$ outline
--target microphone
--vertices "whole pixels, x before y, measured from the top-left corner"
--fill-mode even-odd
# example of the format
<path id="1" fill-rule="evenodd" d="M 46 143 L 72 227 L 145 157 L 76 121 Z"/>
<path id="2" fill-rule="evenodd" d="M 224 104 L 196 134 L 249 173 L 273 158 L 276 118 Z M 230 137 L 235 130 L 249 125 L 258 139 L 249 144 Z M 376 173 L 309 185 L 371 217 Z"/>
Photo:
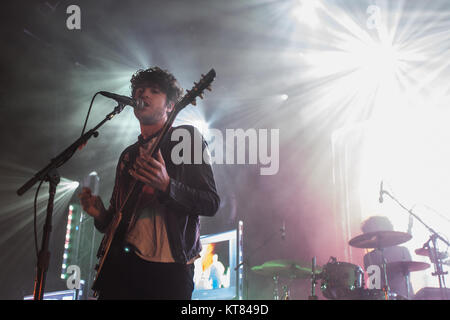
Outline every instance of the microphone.
<path id="1" fill-rule="evenodd" d="M 383 192 L 384 194 L 383 186 L 383 182 L 382 180 L 380 184 L 379 199 L 379 203 L 383 203 Z"/>
<path id="2" fill-rule="evenodd" d="M 100 91 L 99 93 L 104 96 L 115 100 L 120 103 L 131 106 L 136 109 L 143 109 L 145 105 L 144 101 L 139 99 L 137 101 L 129 97 L 112 93 L 104 91 Z"/>
<path id="3" fill-rule="evenodd" d="M 280 230 L 281 232 L 281 237 L 284 241 L 286 236 L 286 231 L 285 222 L 284 220 L 281 228 Z"/>

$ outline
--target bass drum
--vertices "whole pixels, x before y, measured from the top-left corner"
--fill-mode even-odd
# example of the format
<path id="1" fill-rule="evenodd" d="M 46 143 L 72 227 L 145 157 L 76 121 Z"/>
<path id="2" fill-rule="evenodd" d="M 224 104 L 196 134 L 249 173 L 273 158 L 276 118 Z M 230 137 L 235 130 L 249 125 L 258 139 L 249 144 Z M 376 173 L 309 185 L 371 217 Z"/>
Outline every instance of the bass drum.
<path id="1" fill-rule="evenodd" d="M 336 300 L 350 300 L 357 299 L 360 294 L 360 289 L 364 289 L 364 273 L 361 267 L 350 263 L 342 262 L 338 262 L 334 260 L 325 265 L 320 276 L 322 280 L 321 285 L 321 290 L 325 298 Z"/>

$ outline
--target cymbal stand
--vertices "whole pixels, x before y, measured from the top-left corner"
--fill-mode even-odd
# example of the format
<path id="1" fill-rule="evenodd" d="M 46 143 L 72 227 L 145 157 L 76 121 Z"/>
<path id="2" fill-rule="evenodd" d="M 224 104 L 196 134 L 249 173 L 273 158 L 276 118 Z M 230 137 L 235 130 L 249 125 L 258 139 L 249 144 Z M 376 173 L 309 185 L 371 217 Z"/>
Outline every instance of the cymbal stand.
<path id="1" fill-rule="evenodd" d="M 378 248 L 377 250 L 381 251 L 382 265 L 384 281 L 385 285 L 384 283 L 383 290 L 385 295 L 385 299 L 388 300 L 390 289 L 387 276 L 387 261 L 384 255 L 384 251 L 383 248 Z"/>
<path id="2" fill-rule="evenodd" d="M 410 283 L 410 278 L 409 274 L 410 274 L 409 270 L 406 267 L 402 267 L 401 270 L 402 275 L 405 277 L 406 291 L 406 298 L 409 299 L 410 299 L 410 293 L 411 291 L 409 281 Z"/>
<path id="3" fill-rule="evenodd" d="M 405 298 L 410 299 L 410 291 L 411 293 L 410 284 L 410 280 L 409 271 L 406 270 L 404 274 L 405 274 L 406 285 L 407 289 L 407 297 Z"/>
<path id="4" fill-rule="evenodd" d="M 448 247 L 450 244 L 447 240 L 442 237 L 435 231 L 429 226 L 423 222 L 421 218 L 408 209 L 403 205 L 393 196 L 386 190 L 382 190 L 382 193 L 387 195 L 391 198 L 401 207 L 405 210 L 412 216 L 415 218 L 423 225 L 428 229 L 431 234 L 430 238 L 424 246 L 429 245 L 430 241 L 433 245 L 433 248 L 431 248 L 432 255 L 436 258 L 431 261 L 435 267 L 435 272 L 431 275 L 438 276 L 439 283 L 441 294 L 441 298 L 446 301 L 446 291 L 444 275 L 448 273 L 442 271 L 442 262 L 438 255 L 436 244 L 436 240 L 438 239 L 445 243 Z"/>
<path id="5" fill-rule="evenodd" d="M 275 276 L 273 276 L 274 285 L 273 298 L 275 300 L 280 300 L 278 286 L 279 278 L 276 274 Z"/>
<path id="6" fill-rule="evenodd" d="M 437 238 L 437 234 L 432 234 L 429 240 L 424 245 L 424 247 L 428 247 L 431 256 L 430 259 L 434 266 L 435 270 L 435 272 L 431 274 L 434 276 L 438 276 L 439 285 L 441 294 L 441 298 L 446 301 L 449 297 L 447 297 L 447 292 L 445 282 L 445 278 L 444 276 L 449 273 L 443 271 L 443 266 L 441 257 L 439 255 L 437 248 L 436 242 Z M 432 243 L 432 247 L 429 246 L 430 242 Z"/>
<path id="7" fill-rule="evenodd" d="M 290 300 L 290 289 L 288 285 L 285 285 L 281 288 L 283 288 L 283 300 Z"/>
<path id="8" fill-rule="evenodd" d="M 312 265 L 311 284 L 311 297 L 310 295 L 308 299 L 311 300 L 318 300 L 318 298 L 315 293 L 315 288 L 317 283 L 316 279 L 317 281 L 318 275 L 317 277 L 315 272 L 316 264 L 316 257 L 313 257 L 312 260 Z"/>

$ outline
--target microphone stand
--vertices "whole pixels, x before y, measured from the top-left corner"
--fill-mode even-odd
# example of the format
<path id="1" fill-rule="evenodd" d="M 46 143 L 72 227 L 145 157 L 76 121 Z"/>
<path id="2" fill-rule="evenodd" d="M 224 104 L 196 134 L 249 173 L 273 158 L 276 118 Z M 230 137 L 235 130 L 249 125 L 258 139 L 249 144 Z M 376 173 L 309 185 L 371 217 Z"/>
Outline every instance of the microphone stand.
<path id="1" fill-rule="evenodd" d="M 401 207 L 406 210 L 409 214 L 415 218 L 427 228 L 431 234 L 430 239 L 423 245 L 427 247 L 429 243 L 432 242 L 433 246 L 431 254 L 435 258 L 431 260 L 435 267 L 435 272 L 431 274 L 434 276 L 438 276 L 440 290 L 442 299 L 446 301 L 446 293 L 447 295 L 445 284 L 445 280 L 444 276 L 449 272 L 443 272 L 442 265 L 442 260 L 438 255 L 436 243 L 436 240 L 439 239 L 444 242 L 448 247 L 450 244 L 447 240 L 442 237 L 434 230 L 432 228 L 422 221 L 423 220 L 411 211 L 413 210 L 408 209 L 399 202 L 395 197 L 391 195 L 388 191 L 382 190 L 382 193 L 386 194 L 391 198 Z"/>
<path id="2" fill-rule="evenodd" d="M 308 298 L 308 300 L 318 300 L 318 298 L 315 293 L 316 292 L 315 288 L 317 284 L 317 279 L 320 277 L 316 275 L 316 259 L 315 255 L 312 259 L 312 266 L 311 285 L 311 294 Z"/>
<path id="3" fill-rule="evenodd" d="M 33 296 L 35 300 L 43 300 L 44 296 L 45 281 L 50 259 L 50 253 L 48 249 L 50 240 L 50 235 L 52 227 L 52 219 L 54 203 L 54 199 L 56 192 L 56 188 L 60 181 L 60 177 L 56 169 L 66 163 L 74 154 L 78 148 L 85 144 L 92 136 L 96 137 L 100 134 L 96 131 L 107 121 L 110 120 L 124 109 L 125 104 L 119 103 L 112 112 L 107 115 L 98 125 L 84 134 L 57 156 L 51 160 L 49 164 L 38 172 L 16 191 L 20 197 L 39 181 L 48 181 L 50 185 L 45 224 L 43 228 L 42 246 L 38 254 Z"/>

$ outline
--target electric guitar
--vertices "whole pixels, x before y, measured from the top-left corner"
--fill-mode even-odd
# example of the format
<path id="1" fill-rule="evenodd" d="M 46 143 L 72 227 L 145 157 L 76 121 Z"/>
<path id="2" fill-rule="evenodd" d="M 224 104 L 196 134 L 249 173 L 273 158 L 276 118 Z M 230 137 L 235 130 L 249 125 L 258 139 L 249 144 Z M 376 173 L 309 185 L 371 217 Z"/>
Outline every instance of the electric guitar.
<path id="1" fill-rule="evenodd" d="M 121 207 L 114 215 L 108 227 L 102 240 L 97 254 L 98 262 L 95 268 L 97 273 L 96 274 L 92 288 L 94 291 L 94 297 L 98 296 L 98 290 L 97 285 L 101 278 L 105 261 L 110 254 L 111 245 L 116 238 L 118 229 L 132 220 L 132 216 L 124 220 L 123 210 L 128 201 L 132 196 L 132 194 L 140 190 L 138 181 L 135 179 Z M 175 105 L 167 120 L 150 149 L 149 152 L 154 157 L 158 150 L 161 142 L 171 127 L 178 113 L 189 104 L 196 105 L 196 98 L 199 97 L 203 100 L 204 89 L 211 91 L 211 83 L 215 80 L 216 73 L 214 69 L 212 69 L 205 75 L 203 75 L 198 83 L 194 83 L 194 87 L 185 94 Z"/>

